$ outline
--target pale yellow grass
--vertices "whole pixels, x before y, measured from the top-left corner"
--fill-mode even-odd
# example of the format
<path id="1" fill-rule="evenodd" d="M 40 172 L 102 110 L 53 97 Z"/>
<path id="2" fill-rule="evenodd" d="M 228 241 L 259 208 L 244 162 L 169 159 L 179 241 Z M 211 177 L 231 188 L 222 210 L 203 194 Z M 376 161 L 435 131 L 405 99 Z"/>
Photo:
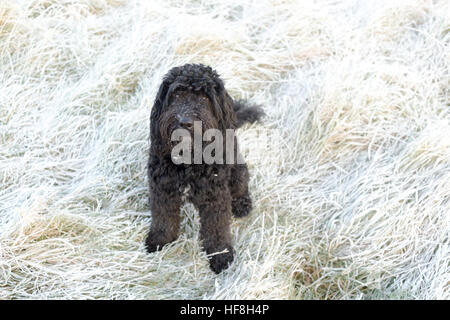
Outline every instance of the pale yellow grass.
<path id="1" fill-rule="evenodd" d="M 362 299 L 395 298 L 450 299 L 450 261 L 449 242 L 450 220 L 450 5 L 447 0 L 425 1 L 214 1 L 0 0 L 0 299 L 264 299 Z M 191 204 L 182 208 L 182 231 L 178 240 L 157 253 L 147 254 L 142 244 L 151 221 L 148 204 L 146 171 L 149 143 L 149 113 L 161 78 L 171 67 L 192 62 L 209 64 L 221 74 L 233 96 L 263 104 L 268 115 L 263 124 L 248 126 L 239 131 L 240 140 L 251 171 L 250 187 L 255 207 L 250 217 L 232 222 L 236 256 L 234 264 L 219 276 L 211 273 L 198 239 L 198 216 Z"/>

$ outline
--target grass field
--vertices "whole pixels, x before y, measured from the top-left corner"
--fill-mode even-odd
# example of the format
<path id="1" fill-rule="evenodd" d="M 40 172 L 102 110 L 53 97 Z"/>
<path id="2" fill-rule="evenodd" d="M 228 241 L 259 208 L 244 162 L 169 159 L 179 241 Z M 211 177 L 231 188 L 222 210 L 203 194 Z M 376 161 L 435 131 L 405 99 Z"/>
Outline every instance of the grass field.
<path id="1" fill-rule="evenodd" d="M 450 0 L 377 1 L 373 0 L 323 1 L 233 1 L 0 0 L 0 299 L 418 299 L 450 299 Z M 255 204 L 251 215 L 232 224 L 236 256 L 233 265 L 219 276 L 211 272 L 198 240 L 199 218 L 191 204 L 182 208 L 182 231 L 178 240 L 157 253 L 146 254 L 143 243 L 151 221 L 148 203 L 146 168 L 149 145 L 149 117 L 152 103 L 163 75 L 172 67 L 188 63 L 206 63 L 218 71 L 232 96 L 264 105 L 267 116 L 263 124 L 243 127 L 238 133 L 251 174 L 250 188 Z"/>

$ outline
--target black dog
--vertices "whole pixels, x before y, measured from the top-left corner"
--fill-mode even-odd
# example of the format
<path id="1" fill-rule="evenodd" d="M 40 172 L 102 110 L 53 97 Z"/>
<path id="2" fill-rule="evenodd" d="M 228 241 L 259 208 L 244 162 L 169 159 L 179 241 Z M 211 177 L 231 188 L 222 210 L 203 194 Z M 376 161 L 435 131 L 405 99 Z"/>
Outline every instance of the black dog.
<path id="1" fill-rule="evenodd" d="M 233 101 L 225 89 L 222 81 L 216 72 L 207 66 L 196 64 L 189 64 L 173 68 L 166 74 L 157 94 L 151 113 L 150 126 L 151 143 L 148 170 L 150 193 L 150 202 L 152 218 L 151 227 L 146 240 L 146 247 L 149 253 L 161 249 L 164 245 L 175 240 L 178 236 L 180 221 L 180 208 L 185 198 L 193 204 L 199 212 L 201 223 L 200 235 L 204 249 L 209 256 L 211 269 L 218 274 L 233 261 L 233 252 L 230 229 L 231 216 L 242 217 L 249 214 L 252 204 L 248 189 L 249 174 L 246 163 L 227 163 L 225 157 L 227 152 L 224 139 L 223 146 L 225 153 L 221 161 L 210 164 L 203 163 L 199 164 L 174 163 L 172 155 L 174 144 L 171 138 L 175 129 L 184 129 L 193 134 L 195 121 L 200 121 L 202 130 L 217 129 L 225 136 L 227 128 L 234 130 L 245 123 L 258 121 L 264 114 L 261 108 L 256 106 L 248 106 L 243 102 Z M 233 158 L 235 162 L 239 156 L 236 137 L 234 137 Z M 202 143 L 202 149 L 206 144 Z"/>

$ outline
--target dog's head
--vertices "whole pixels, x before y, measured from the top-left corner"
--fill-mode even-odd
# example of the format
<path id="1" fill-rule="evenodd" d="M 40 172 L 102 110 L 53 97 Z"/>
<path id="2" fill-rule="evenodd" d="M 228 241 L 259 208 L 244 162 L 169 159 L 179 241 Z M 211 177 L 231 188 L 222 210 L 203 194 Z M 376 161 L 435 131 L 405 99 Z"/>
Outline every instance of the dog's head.
<path id="1" fill-rule="evenodd" d="M 161 141 L 161 152 L 165 153 L 170 151 L 172 133 L 177 129 L 184 129 L 193 134 L 195 121 L 201 122 L 203 132 L 209 129 L 218 129 L 224 132 L 227 129 L 236 129 L 236 118 L 233 108 L 233 100 L 225 90 L 223 82 L 219 77 L 217 73 L 209 67 L 199 64 L 189 64 L 171 69 L 166 75 L 158 91 L 151 113 L 151 138 L 153 142 Z"/>

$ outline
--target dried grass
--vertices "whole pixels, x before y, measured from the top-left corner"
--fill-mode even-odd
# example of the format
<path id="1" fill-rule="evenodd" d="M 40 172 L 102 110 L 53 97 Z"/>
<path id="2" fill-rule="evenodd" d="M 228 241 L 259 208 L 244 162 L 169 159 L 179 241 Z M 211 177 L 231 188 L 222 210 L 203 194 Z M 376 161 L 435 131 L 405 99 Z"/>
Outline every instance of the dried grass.
<path id="1" fill-rule="evenodd" d="M 368 299 L 391 298 L 449 299 L 450 291 L 449 213 L 450 209 L 450 80 L 449 75 L 450 9 L 448 1 L 326 1 L 161 1 L 51 0 L 21 1 L 0 0 L 0 299 Z M 147 194 L 146 169 L 150 108 L 162 76 L 173 66 L 191 62 L 208 63 L 220 72 L 232 94 L 264 105 L 268 116 L 264 124 L 240 129 L 240 140 L 252 174 L 250 185 L 255 207 L 251 217 L 233 221 L 233 236 L 237 255 L 232 267 L 218 276 L 211 272 L 198 241 L 198 216 L 191 205 L 184 206 L 181 238 L 154 255 L 145 253 L 143 241 L 150 222 Z"/>

